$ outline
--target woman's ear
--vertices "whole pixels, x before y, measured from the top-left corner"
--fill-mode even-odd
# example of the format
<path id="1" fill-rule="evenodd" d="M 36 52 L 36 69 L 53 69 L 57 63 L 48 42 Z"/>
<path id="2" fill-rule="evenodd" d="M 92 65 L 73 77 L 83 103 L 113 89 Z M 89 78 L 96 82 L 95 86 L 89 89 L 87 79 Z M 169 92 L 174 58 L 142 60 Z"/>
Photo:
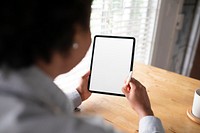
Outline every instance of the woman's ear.
<path id="1" fill-rule="evenodd" d="M 74 30 L 75 28 L 74 40 L 74 44 L 77 43 L 75 44 L 79 44 L 81 40 L 81 37 L 83 33 L 82 34 L 83 31 L 81 26 L 77 24 L 76 23 Z"/>
<path id="2" fill-rule="evenodd" d="M 84 27 L 78 24 L 76 24 L 74 29 L 75 29 L 74 39 L 74 43 L 79 44 L 79 45 L 85 42 L 86 42 L 89 43 L 87 42 L 91 43 L 91 34 L 89 26 L 88 28 L 84 28 Z"/>

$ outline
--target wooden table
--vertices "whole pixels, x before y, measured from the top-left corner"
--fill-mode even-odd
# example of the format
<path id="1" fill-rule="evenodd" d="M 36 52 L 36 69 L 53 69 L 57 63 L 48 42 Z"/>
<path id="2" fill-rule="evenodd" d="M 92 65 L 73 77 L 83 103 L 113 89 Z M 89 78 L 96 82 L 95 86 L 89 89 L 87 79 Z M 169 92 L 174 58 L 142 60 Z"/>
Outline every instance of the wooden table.
<path id="1" fill-rule="evenodd" d="M 160 118 L 163 124 L 166 133 L 200 133 L 200 125 L 192 121 L 188 118 L 186 113 L 187 109 L 191 107 L 193 102 L 194 91 L 198 88 L 200 88 L 200 81 L 195 79 L 190 78 L 174 73 L 165 70 L 150 66 L 137 63 L 135 63 L 133 76 L 137 79 L 144 85 L 146 86 L 151 103 L 155 116 Z M 125 97 L 113 96 L 97 94 L 92 94 L 92 96 L 80 106 L 81 110 L 81 114 L 91 114 L 98 115 L 104 118 L 108 122 L 112 124 L 115 127 L 127 133 L 138 133 L 138 122 L 139 120 L 137 115 L 130 107 L 128 102 Z"/>

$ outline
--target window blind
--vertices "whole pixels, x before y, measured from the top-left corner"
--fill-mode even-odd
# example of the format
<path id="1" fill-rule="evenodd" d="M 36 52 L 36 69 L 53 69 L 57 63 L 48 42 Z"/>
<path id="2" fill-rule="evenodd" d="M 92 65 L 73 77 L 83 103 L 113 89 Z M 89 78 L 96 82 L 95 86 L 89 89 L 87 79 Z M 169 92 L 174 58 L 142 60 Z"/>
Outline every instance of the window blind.
<path id="1" fill-rule="evenodd" d="M 148 64 L 150 59 L 150 54 L 153 43 L 153 35 L 155 27 L 156 17 L 157 19 L 158 7 L 159 1 L 157 0 L 94 0 L 93 3 L 92 7 L 91 20 L 91 31 L 92 35 L 99 34 L 117 35 L 128 36 L 132 36 L 136 38 L 135 56 L 135 60 L 143 63 Z"/>
<path id="2" fill-rule="evenodd" d="M 138 61 L 143 63 L 148 64 L 150 60 L 150 54 L 153 47 L 153 43 L 154 35 L 157 17 L 159 10 L 159 0 L 94 0 L 92 6 L 91 18 L 90 25 L 92 35 L 92 39 L 96 34 L 105 35 L 130 36 L 132 36 L 136 38 L 134 61 Z M 78 82 L 78 78 L 85 73 L 89 69 L 91 57 L 91 47 L 83 60 L 72 70 L 68 73 L 60 76 L 54 81 L 62 88 L 74 88 Z M 68 81 L 68 83 L 65 82 Z"/>

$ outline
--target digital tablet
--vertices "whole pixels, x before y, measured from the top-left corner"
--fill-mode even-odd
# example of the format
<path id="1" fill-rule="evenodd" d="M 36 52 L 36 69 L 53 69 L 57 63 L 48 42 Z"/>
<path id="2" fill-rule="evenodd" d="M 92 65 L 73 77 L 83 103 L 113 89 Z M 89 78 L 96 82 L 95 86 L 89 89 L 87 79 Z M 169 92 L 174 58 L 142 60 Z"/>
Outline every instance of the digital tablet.
<path id="1" fill-rule="evenodd" d="M 91 72 L 89 77 L 88 86 L 89 91 L 96 93 L 115 95 L 124 96 L 123 92 L 121 90 L 127 77 L 128 77 L 130 71 L 132 71 L 133 67 L 134 52 L 135 44 L 135 38 L 133 37 L 108 36 L 101 35 L 97 35 L 94 37 L 93 44 L 91 63 L 90 70 Z"/>

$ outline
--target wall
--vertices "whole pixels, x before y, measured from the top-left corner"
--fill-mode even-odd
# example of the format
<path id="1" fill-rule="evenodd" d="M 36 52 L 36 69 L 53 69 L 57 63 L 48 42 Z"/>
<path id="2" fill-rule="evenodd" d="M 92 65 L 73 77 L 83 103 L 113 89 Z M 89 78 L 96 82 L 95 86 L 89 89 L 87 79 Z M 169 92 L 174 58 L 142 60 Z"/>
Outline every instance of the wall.
<path id="1" fill-rule="evenodd" d="M 198 0 L 185 0 L 182 9 L 182 13 L 184 16 L 183 25 L 182 29 L 178 32 L 178 36 L 174 46 L 174 50 L 172 58 L 172 61 L 170 65 L 170 71 L 173 71 L 177 73 L 181 73 L 183 68 L 184 59 L 185 57 L 186 51 L 188 44 L 190 35 L 193 22 L 193 20 L 195 12 L 196 7 Z"/>
<path id="2" fill-rule="evenodd" d="M 172 61 L 172 57 L 174 52 L 174 44 L 176 40 L 178 31 L 177 26 L 177 21 L 180 15 L 179 14 L 181 13 L 184 0 L 161 0 L 160 8 L 160 12 L 159 12 L 157 25 L 156 30 L 155 39 L 153 48 L 152 52 L 152 56 L 150 64 L 157 67 L 168 70 L 170 70 L 170 65 Z"/>

